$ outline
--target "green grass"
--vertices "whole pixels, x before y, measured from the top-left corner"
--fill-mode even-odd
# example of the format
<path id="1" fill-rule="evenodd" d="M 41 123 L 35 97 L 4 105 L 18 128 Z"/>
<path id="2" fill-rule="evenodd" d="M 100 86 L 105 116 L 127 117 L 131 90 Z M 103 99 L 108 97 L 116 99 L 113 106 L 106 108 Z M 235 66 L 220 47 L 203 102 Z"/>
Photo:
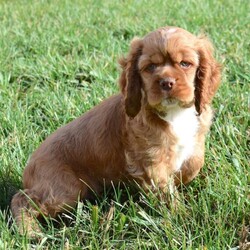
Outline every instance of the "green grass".
<path id="1" fill-rule="evenodd" d="M 205 0 L 133 1 L 43 0 L 39 1 L 13 0 L 0 2 L 0 186 L 0 249 L 193 249 L 228 249 L 238 246 L 244 237 L 243 229 L 250 224 L 249 113 L 248 95 L 250 78 L 249 58 L 250 2 L 246 0 Z M 64 216 L 68 218 L 57 225 L 48 220 L 40 241 L 33 241 L 24 236 L 19 235 L 9 212 L 9 203 L 13 194 L 21 187 L 21 176 L 29 155 L 52 131 L 82 114 L 105 98 L 118 91 L 117 80 L 119 73 L 116 59 L 127 52 L 130 40 L 135 36 L 142 36 L 152 30 L 165 25 L 180 26 L 194 33 L 207 33 L 215 45 L 217 58 L 224 66 L 222 84 L 214 102 L 216 117 L 207 141 L 206 163 L 200 175 L 179 194 L 183 203 L 177 212 L 170 210 L 153 195 L 136 198 L 128 191 L 117 188 L 110 192 L 112 199 L 107 195 L 100 197 L 97 203 L 79 203 L 77 210 Z"/>

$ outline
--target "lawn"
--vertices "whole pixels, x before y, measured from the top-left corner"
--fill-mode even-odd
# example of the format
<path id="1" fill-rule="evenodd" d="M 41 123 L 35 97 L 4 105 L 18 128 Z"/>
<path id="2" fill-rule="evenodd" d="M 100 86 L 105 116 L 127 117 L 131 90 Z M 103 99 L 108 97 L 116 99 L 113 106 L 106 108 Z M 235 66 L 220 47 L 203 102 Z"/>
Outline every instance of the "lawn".
<path id="1" fill-rule="evenodd" d="M 246 0 L 200 0 L 136 1 L 44 0 L 38 1 L 24 0 L 0 1 L 0 187 L 0 249 L 232 249 L 245 249 L 244 241 L 250 241 L 247 229 L 250 224 L 249 113 L 250 52 L 249 48 L 250 26 L 250 2 Z M 21 187 L 22 172 L 30 155 L 50 133 L 85 112 L 105 98 L 118 91 L 117 82 L 119 74 L 117 59 L 127 52 L 130 40 L 135 36 L 141 36 L 159 27 L 168 25 L 180 26 L 195 34 L 206 33 L 216 46 L 216 57 L 223 65 L 222 84 L 214 100 L 215 119 L 206 143 L 206 163 L 200 175 L 187 187 L 183 187 L 180 191 L 181 207 L 176 211 L 169 209 L 152 194 L 136 196 L 132 195 L 129 189 L 113 188 L 95 202 L 79 202 L 76 211 L 63 216 L 67 218 L 55 223 L 48 219 L 38 242 L 19 235 L 11 217 L 9 206 L 12 195 Z"/>

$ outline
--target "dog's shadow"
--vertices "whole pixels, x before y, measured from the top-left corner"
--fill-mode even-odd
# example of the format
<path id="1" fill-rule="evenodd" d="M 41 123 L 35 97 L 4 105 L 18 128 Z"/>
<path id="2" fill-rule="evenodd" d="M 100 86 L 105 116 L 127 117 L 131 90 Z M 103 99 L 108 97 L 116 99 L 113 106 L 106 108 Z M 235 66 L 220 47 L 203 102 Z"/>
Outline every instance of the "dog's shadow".
<path id="1" fill-rule="evenodd" d="M 3 173 L 0 177 L 0 210 L 2 211 L 7 210 L 9 209 L 11 200 L 14 194 L 21 188 L 21 184 L 19 180 L 16 180 L 18 179 L 10 176 L 11 175 L 5 174 Z"/>
<path id="2" fill-rule="evenodd" d="M 104 218 L 108 217 L 114 207 L 122 208 L 122 213 L 126 214 L 130 211 L 131 203 L 137 211 L 141 211 L 142 210 L 149 214 L 154 214 L 158 207 L 164 206 L 165 208 L 169 209 L 168 204 L 163 200 L 159 199 L 159 194 L 163 194 L 160 191 L 147 193 L 135 183 L 126 184 L 124 183 L 119 183 L 118 186 L 113 186 L 106 188 L 104 186 L 103 192 L 98 195 L 94 194 L 94 193 L 84 200 L 79 200 L 76 208 L 70 208 L 57 215 L 55 218 L 51 218 L 41 215 L 37 219 L 44 232 L 52 226 L 54 229 L 59 230 L 64 226 L 71 227 L 75 225 L 77 222 L 78 211 L 81 217 L 82 210 L 86 209 L 87 213 L 91 214 L 95 208 L 100 212 L 102 220 L 107 220 Z M 0 199 L 1 211 L 6 211 L 10 219 L 10 225 L 13 225 L 13 219 L 10 210 L 10 204 L 13 196 L 21 187 L 21 182 L 13 178 L 13 179 L 6 175 L 5 178 L 0 178 Z M 156 216 L 162 216 L 158 212 Z M 80 204 L 80 211 L 78 210 Z"/>
<path id="3" fill-rule="evenodd" d="M 127 185 L 123 183 L 119 183 L 119 185 L 115 187 L 104 188 L 102 192 L 98 195 L 93 193 L 83 200 L 78 200 L 76 207 L 65 207 L 65 210 L 53 218 L 45 216 L 41 214 L 38 219 L 39 225 L 43 232 L 49 232 L 53 227 L 53 230 L 60 231 L 64 226 L 71 228 L 77 226 L 78 222 L 78 217 L 81 224 L 84 223 L 89 223 L 92 219 L 94 210 L 98 211 L 98 217 L 101 224 L 109 223 L 108 222 L 111 213 L 114 213 L 114 208 L 115 210 L 118 206 L 121 213 L 121 206 L 122 208 L 122 213 L 127 214 L 129 207 L 130 201 L 138 206 L 147 208 L 141 199 L 142 195 L 141 191 L 133 185 Z M 84 218 L 89 222 L 85 222 L 83 218 Z M 36 237 L 32 240 L 36 241 Z"/>

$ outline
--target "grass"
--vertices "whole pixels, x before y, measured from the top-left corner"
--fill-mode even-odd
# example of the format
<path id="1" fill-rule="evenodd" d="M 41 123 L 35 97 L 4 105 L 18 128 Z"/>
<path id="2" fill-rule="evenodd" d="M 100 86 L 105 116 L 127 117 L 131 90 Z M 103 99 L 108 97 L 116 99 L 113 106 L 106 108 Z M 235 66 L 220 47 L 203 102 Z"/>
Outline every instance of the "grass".
<path id="1" fill-rule="evenodd" d="M 119 1 L 61 0 L 49 1 L 14 0 L 0 2 L 0 155 L 0 249 L 177 249 L 236 249 L 240 245 L 244 250 L 244 242 L 250 220 L 249 129 L 249 47 L 250 27 L 249 22 L 250 2 L 242 0 L 218 0 L 183 1 L 179 0 L 159 1 Z M 29 155 L 52 131 L 75 118 L 118 90 L 117 83 L 119 72 L 116 59 L 127 52 L 130 40 L 135 36 L 142 36 L 154 29 L 166 25 L 180 26 L 194 33 L 207 33 L 215 45 L 217 58 L 224 66 L 222 84 L 214 102 L 216 117 L 206 144 L 206 163 L 200 175 L 187 187 L 183 187 L 180 196 L 183 201 L 180 209 L 176 212 L 169 209 L 153 195 L 136 198 L 126 189 L 114 188 L 95 203 L 78 203 L 77 209 L 72 213 L 65 215 L 66 219 L 56 224 L 49 220 L 40 241 L 33 241 L 24 236 L 19 235 L 9 212 L 9 204 L 12 196 L 21 186 L 21 176 Z"/>

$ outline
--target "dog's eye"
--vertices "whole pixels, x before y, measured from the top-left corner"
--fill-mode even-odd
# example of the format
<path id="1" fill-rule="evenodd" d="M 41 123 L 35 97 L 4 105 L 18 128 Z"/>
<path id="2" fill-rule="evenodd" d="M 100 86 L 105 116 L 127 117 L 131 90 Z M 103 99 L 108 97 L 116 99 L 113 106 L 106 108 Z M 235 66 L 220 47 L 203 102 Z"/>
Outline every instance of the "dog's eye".
<path id="1" fill-rule="evenodd" d="M 180 64 L 181 67 L 186 69 L 190 67 L 191 65 L 191 63 L 183 61 L 181 61 Z"/>
<path id="2" fill-rule="evenodd" d="M 152 73 L 153 72 L 154 72 L 157 67 L 157 65 L 152 63 L 153 64 L 149 64 L 146 68 L 145 70 L 148 72 Z"/>

